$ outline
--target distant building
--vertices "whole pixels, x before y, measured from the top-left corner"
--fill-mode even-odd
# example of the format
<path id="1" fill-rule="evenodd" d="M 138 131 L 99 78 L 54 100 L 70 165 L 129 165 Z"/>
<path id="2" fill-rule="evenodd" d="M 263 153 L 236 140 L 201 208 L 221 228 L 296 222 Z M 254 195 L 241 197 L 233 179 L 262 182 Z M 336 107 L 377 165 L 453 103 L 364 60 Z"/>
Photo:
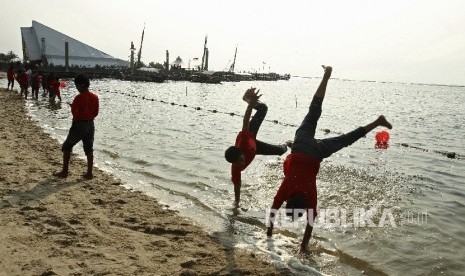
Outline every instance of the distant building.
<path id="1" fill-rule="evenodd" d="M 111 56 L 71 37 L 57 31 L 36 21 L 32 21 L 32 27 L 21 27 L 22 43 L 23 47 L 23 59 L 30 62 L 39 61 L 49 65 L 60 66 L 65 66 L 65 42 L 68 42 L 68 66 L 91 67 L 95 67 L 96 65 L 105 66 L 116 66 L 129 67 L 129 62 Z"/>

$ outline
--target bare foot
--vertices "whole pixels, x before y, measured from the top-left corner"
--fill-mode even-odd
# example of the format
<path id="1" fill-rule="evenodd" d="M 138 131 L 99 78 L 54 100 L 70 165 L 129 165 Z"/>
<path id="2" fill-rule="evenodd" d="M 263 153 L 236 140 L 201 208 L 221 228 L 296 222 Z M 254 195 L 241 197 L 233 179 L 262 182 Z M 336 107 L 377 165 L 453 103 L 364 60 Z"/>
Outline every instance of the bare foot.
<path id="1" fill-rule="evenodd" d="M 389 128 L 387 129 L 392 129 L 392 125 L 388 122 L 384 115 L 382 115 L 378 117 L 377 122 L 379 126 L 383 126 Z"/>
<path id="2" fill-rule="evenodd" d="M 290 148 L 294 147 L 293 146 L 293 141 L 291 140 L 289 140 L 285 142 L 285 145 Z"/>
<path id="3" fill-rule="evenodd" d="M 89 179 L 87 180 L 93 179 L 93 174 L 91 173 L 87 173 L 81 176 L 85 179 Z"/>
<path id="4" fill-rule="evenodd" d="M 282 153 L 283 155 L 286 151 L 287 153 L 288 148 L 287 144 L 282 144 L 279 146 L 283 149 L 283 153 Z"/>
<path id="5" fill-rule="evenodd" d="M 331 76 L 332 72 L 332 67 L 330 66 L 322 65 L 322 66 L 324 69 L 324 76 L 325 78 L 329 78 Z"/>
<path id="6" fill-rule="evenodd" d="M 62 172 L 54 173 L 53 175 L 60 178 L 67 178 L 68 176 L 68 172 L 66 172 L 60 171 Z"/>

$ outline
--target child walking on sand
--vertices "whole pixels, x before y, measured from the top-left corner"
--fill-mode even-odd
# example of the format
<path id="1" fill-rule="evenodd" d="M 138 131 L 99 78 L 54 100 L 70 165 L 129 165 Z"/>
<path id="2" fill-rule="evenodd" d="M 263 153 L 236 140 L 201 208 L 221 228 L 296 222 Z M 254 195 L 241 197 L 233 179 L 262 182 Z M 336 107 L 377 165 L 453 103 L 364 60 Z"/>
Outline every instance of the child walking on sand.
<path id="1" fill-rule="evenodd" d="M 20 86 L 20 96 L 22 99 L 24 93 L 25 96 L 25 99 L 27 99 L 29 85 L 29 81 L 28 76 L 23 70 L 19 69 L 17 73 L 16 78 L 17 81 Z"/>
<path id="2" fill-rule="evenodd" d="M 7 89 L 12 91 L 13 90 L 15 77 L 14 66 L 11 65 L 8 70 L 7 73 L 8 84 Z M 11 89 L 10 89 L 10 85 L 11 85 Z"/>

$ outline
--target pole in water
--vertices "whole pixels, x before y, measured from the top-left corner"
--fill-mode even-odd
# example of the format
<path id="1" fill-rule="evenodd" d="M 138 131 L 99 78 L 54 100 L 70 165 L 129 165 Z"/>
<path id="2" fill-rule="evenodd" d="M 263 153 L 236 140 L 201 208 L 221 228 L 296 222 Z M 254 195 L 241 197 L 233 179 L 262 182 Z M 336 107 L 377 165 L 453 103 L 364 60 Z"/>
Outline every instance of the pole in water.
<path id="1" fill-rule="evenodd" d="M 186 97 L 187 95 L 187 85 L 186 87 Z"/>
<path id="2" fill-rule="evenodd" d="M 295 94 L 295 99 L 296 109 L 297 107 L 297 98 Z"/>

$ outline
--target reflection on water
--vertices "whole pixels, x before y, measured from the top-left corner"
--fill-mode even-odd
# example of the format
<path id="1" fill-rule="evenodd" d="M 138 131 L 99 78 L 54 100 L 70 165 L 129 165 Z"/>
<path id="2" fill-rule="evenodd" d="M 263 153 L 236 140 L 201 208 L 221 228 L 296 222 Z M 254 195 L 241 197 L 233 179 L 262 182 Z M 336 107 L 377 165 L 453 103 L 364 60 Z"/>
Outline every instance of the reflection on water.
<path id="1" fill-rule="evenodd" d="M 332 211 L 333 224 L 323 224 L 315 230 L 311 245 L 314 250 L 310 255 L 299 255 L 296 250 L 302 236 L 302 228 L 291 225 L 276 228 L 274 239 L 267 239 L 265 233 L 265 216 L 282 178 L 282 157 L 258 156 L 243 174 L 243 192 L 241 205 L 235 209 L 228 165 L 223 159 L 223 151 L 233 143 L 241 126 L 245 105 L 241 99 L 243 91 L 252 86 L 260 88 L 269 109 L 267 119 L 261 128 L 257 138 L 272 143 L 280 143 L 292 139 L 296 128 L 307 111 L 309 100 L 320 79 L 293 79 L 289 81 L 228 83 L 213 85 L 186 82 L 146 83 L 133 83 L 114 80 L 92 80 L 91 88 L 100 96 L 101 110 L 96 122 L 95 150 L 97 164 L 125 180 L 128 188 L 142 190 L 201 225 L 232 247 L 253 247 L 268 254 L 276 265 L 290 268 L 297 274 L 343 274 L 356 275 L 361 273 L 399 275 L 406 271 L 410 274 L 459 274 L 463 270 L 465 210 L 462 202 L 465 191 L 463 185 L 465 160 L 448 158 L 434 151 L 465 153 L 463 139 L 465 112 L 461 106 L 465 99 L 465 88 L 457 87 L 330 80 L 317 133 L 318 137 L 328 137 L 349 131 L 383 114 L 393 123 L 390 148 L 384 150 L 375 148 L 374 132 L 323 162 L 318 179 L 319 209 Z M 30 113 L 45 129 L 62 142 L 70 125 L 70 111 L 67 104 L 51 104 L 39 97 L 39 101 L 27 100 Z M 372 227 L 368 224 L 351 226 L 334 223 L 347 211 L 346 222 L 353 222 L 360 214 L 360 210 L 374 209 L 373 223 L 378 226 L 383 214 L 388 227 Z M 71 101 L 76 92 L 71 83 L 62 93 L 63 102 Z M 425 151 L 401 146 L 402 143 L 429 150 Z M 83 153 L 78 144 L 75 151 Z M 396 226 L 392 228 L 391 215 Z"/>

